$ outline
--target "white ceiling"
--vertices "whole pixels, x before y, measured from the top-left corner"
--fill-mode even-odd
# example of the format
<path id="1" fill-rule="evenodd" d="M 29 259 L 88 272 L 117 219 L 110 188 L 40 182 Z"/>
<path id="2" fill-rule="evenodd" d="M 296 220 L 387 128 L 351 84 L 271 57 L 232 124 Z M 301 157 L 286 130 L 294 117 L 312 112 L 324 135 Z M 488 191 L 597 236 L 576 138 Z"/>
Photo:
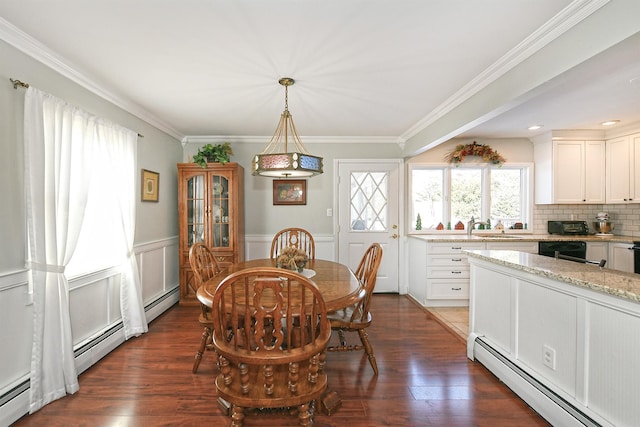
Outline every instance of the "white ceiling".
<path id="1" fill-rule="evenodd" d="M 453 107 L 496 78 L 496 66 L 538 33 L 574 16 L 566 11 L 591 2 L 587 0 L 262 0 L 4 0 L 0 2 L 1 24 L 25 35 L 21 43 L 34 45 L 93 88 L 98 88 L 178 138 L 186 137 L 269 137 L 273 132 L 284 105 L 284 89 L 276 82 L 283 76 L 293 77 L 297 83 L 289 89 L 289 107 L 301 137 L 363 138 L 396 141 L 412 138 L 428 118 Z M 504 106 L 505 113 L 459 136 L 478 137 L 528 137 L 527 125 L 538 123 L 550 130 L 591 128 L 605 118 L 640 121 L 640 83 L 629 81 L 640 76 L 640 51 L 635 38 L 635 48 L 612 50 Z"/>

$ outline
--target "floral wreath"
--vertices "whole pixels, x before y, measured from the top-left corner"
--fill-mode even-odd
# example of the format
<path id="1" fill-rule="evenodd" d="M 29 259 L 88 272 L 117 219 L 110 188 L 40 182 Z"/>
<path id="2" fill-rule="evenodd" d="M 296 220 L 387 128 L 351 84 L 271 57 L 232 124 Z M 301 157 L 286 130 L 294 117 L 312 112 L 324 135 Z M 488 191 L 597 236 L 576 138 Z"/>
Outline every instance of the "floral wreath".
<path id="1" fill-rule="evenodd" d="M 455 150 L 450 153 L 447 157 L 448 163 L 459 163 L 463 161 L 466 156 L 477 156 L 482 157 L 483 161 L 501 166 L 506 160 L 497 152 L 487 145 L 479 144 L 475 141 L 473 143 L 465 145 L 461 144 L 456 146 Z"/>

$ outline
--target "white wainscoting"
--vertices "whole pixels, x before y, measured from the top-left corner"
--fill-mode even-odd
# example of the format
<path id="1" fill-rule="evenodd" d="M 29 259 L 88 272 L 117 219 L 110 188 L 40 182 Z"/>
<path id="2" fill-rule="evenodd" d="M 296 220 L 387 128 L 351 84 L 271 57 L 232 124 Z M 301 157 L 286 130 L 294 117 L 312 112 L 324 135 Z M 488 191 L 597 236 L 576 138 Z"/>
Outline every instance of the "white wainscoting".
<path id="1" fill-rule="evenodd" d="M 272 239 L 273 239 L 273 235 L 245 235 L 245 260 L 251 260 L 256 259 L 269 258 Z M 336 236 L 332 235 L 313 235 L 316 249 L 316 258 L 325 260 L 336 261 Z"/>
<path id="2" fill-rule="evenodd" d="M 32 322 L 32 305 L 30 297 L 27 270 L 14 272 L 0 273 L 0 309 L 2 325 L 0 329 L 0 341 L 2 345 L 2 363 L 0 367 L 0 426 L 9 425 L 28 412 L 29 389 L 28 384 L 30 365 Z M 115 268 L 70 280 L 70 303 L 76 365 L 79 374 L 83 372 L 111 351 L 124 342 L 119 302 L 119 273 Z M 177 236 L 165 239 L 136 245 L 134 249 L 138 261 L 147 321 L 150 322 L 179 301 L 178 241 Z"/>

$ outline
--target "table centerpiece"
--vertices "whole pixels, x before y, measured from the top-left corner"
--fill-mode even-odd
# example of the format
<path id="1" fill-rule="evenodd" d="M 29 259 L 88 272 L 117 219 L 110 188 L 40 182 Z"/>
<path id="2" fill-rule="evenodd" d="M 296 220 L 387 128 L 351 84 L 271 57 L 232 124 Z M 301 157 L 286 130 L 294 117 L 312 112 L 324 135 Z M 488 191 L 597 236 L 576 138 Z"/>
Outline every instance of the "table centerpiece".
<path id="1" fill-rule="evenodd" d="M 302 272 L 308 260 L 308 257 L 305 251 L 301 249 L 291 246 L 283 248 L 280 254 L 276 259 L 276 267 L 281 268 Z"/>

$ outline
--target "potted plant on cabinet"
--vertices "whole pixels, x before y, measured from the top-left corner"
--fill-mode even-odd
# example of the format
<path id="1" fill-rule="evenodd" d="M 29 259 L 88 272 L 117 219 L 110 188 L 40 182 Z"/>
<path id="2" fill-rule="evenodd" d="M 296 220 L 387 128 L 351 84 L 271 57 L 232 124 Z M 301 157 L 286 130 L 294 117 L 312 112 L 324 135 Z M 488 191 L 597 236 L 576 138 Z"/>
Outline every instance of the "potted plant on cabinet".
<path id="1" fill-rule="evenodd" d="M 208 144 L 198 149 L 197 154 L 193 156 L 193 161 L 203 168 L 206 168 L 207 162 L 224 164 L 230 161 L 230 156 L 233 152 L 229 142 L 224 142 L 226 143 L 216 145 Z"/>

